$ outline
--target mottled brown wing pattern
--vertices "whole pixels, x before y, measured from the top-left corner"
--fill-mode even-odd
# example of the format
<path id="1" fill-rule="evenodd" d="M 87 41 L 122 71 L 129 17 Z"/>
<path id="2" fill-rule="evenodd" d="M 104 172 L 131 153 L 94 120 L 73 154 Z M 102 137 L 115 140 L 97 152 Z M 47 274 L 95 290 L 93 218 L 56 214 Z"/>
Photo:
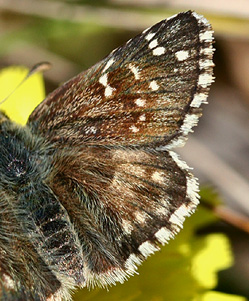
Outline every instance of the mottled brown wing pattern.
<path id="1" fill-rule="evenodd" d="M 114 283 L 118 281 L 123 282 L 126 277 L 134 273 L 137 264 L 141 263 L 146 257 L 158 249 L 158 243 L 165 243 L 179 231 L 185 218 L 193 212 L 198 202 L 198 186 L 194 177 L 188 173 L 186 163 L 180 160 L 174 152 L 137 150 L 127 149 L 109 149 L 98 147 L 90 147 L 70 154 L 63 150 L 55 160 L 55 170 L 59 171 L 52 180 L 51 187 L 68 213 L 79 237 L 83 250 L 83 257 L 85 262 L 84 271 L 84 277 L 87 285 L 101 284 L 102 285 Z"/>
<path id="2" fill-rule="evenodd" d="M 137 146 L 150 145 L 166 145 L 170 148 L 170 141 L 185 137 L 191 129 L 197 122 L 200 115 L 199 105 L 206 100 L 209 87 L 212 81 L 212 30 L 206 20 L 191 12 L 187 12 L 165 21 L 160 22 L 114 51 L 102 61 L 93 67 L 77 76 L 55 91 L 31 114 L 29 122 L 38 121 L 38 128 L 49 140 L 76 144 Z"/>

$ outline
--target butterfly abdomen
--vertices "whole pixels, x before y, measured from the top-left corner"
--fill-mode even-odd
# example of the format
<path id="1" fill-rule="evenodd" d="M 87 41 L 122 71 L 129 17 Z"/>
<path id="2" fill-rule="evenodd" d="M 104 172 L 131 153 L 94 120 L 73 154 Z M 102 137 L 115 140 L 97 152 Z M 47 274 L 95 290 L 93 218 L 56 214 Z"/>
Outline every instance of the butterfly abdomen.
<path id="1" fill-rule="evenodd" d="M 30 280 L 21 278 L 21 282 L 15 281 L 20 288 L 27 286 L 26 281 L 35 281 L 38 277 L 43 285 L 36 286 L 33 282 L 34 295 L 45 296 L 49 293 L 49 282 L 53 283 L 50 293 L 54 293 L 54 286 L 57 291 L 62 282 L 71 287 L 84 283 L 83 272 L 82 253 L 78 238 L 72 226 L 68 214 L 48 185 L 51 168 L 50 164 L 51 148 L 44 145 L 42 140 L 35 139 L 29 130 L 16 125 L 3 116 L 4 120 L 0 125 L 0 222 L 0 270 L 4 270 L 6 277 L 15 278 L 15 274 L 19 275 L 24 271 L 29 269 Z M 9 266 L 1 267 L 1 256 L 7 256 L 2 254 L 4 248 L 8 249 Z M 24 262 L 24 258 L 29 259 Z M 14 236 L 19 233 L 18 237 Z"/>

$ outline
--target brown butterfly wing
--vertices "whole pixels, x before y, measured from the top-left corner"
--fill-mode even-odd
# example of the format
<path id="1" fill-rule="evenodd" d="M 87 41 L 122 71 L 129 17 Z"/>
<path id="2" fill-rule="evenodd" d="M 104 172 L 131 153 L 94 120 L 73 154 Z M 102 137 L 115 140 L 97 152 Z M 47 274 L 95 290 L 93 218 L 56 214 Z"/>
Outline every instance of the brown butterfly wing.
<path id="1" fill-rule="evenodd" d="M 201 112 L 199 108 L 206 99 L 212 79 L 212 53 L 212 29 L 205 19 L 192 12 L 179 14 L 171 19 L 158 23 L 114 51 L 102 61 L 69 81 L 50 94 L 34 111 L 29 117 L 29 124 L 36 123 L 38 131 L 50 141 L 58 142 L 58 146 L 68 143 L 76 145 L 97 145 L 108 146 L 112 145 L 125 146 L 150 146 L 163 145 L 170 148 L 180 143 L 198 121 Z"/>

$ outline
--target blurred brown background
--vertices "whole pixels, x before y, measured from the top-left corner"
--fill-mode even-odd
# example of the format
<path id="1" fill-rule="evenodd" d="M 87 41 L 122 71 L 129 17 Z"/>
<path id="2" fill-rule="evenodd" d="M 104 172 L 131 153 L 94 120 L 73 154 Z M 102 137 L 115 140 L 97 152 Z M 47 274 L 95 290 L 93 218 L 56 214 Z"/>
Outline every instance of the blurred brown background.
<path id="1" fill-rule="evenodd" d="M 249 0 L 228 1 L 222 0 L 199 1 L 181 0 L 149 0 L 69 1 L 0 0 L 0 67 L 16 64 L 31 67 L 39 61 L 50 61 L 53 65 L 53 69 L 44 74 L 48 93 L 61 83 L 100 60 L 112 50 L 142 30 L 161 20 L 181 11 L 192 9 L 205 16 L 213 26 L 216 41 L 215 70 L 216 81 L 211 90 L 208 106 L 204 106 L 204 113 L 197 128 L 184 148 L 179 150 L 180 155 L 194 168 L 195 175 L 199 177 L 201 184 L 211 186 L 218 192 L 225 204 L 235 211 L 240 213 L 249 219 Z M 249 297 L 249 239 L 247 234 L 223 223 L 218 223 L 208 230 L 213 231 L 224 231 L 231 237 L 236 260 L 235 266 L 228 271 L 220 273 L 220 277 L 218 289 Z"/>

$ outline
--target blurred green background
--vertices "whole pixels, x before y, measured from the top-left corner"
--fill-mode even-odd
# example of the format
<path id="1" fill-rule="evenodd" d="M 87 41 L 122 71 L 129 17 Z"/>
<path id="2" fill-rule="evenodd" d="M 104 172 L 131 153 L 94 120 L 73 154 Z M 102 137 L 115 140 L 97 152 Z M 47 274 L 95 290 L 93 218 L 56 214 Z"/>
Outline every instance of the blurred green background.
<path id="1" fill-rule="evenodd" d="M 228 1 L 152 0 L 66 1 L 40 0 L 0 0 L 0 68 L 12 65 L 22 65 L 30 68 L 38 62 L 47 61 L 52 62 L 53 68 L 44 74 L 47 94 L 57 87 L 57 86 L 101 59 L 116 47 L 146 28 L 161 20 L 181 11 L 192 9 L 205 16 L 213 26 L 216 42 L 215 69 L 216 83 L 212 85 L 208 106 L 204 107 L 203 117 L 185 147 L 178 152 L 194 169 L 194 173 L 198 176 L 203 187 L 207 185 L 217 193 L 228 208 L 249 218 L 249 170 L 248 166 L 249 150 L 249 11 L 249 0 Z M 75 294 L 75 300 L 86 300 L 194 300 L 190 292 L 184 299 L 178 290 L 179 295 L 169 295 L 177 292 L 177 283 L 185 282 L 186 288 L 195 286 L 192 278 L 182 276 L 183 271 L 171 274 L 170 260 L 161 264 L 163 260 L 174 253 L 174 242 L 168 246 L 164 247 L 162 252 L 150 258 L 146 270 L 140 269 L 141 280 L 137 280 L 140 276 L 135 276 L 132 284 L 127 287 L 117 286 L 116 291 L 111 289 L 109 293 L 97 290 L 91 292 L 85 291 Z M 249 234 L 226 223 L 211 218 L 212 223 L 204 223 L 199 231 L 203 235 L 223 232 L 230 238 L 235 261 L 233 266 L 219 273 L 216 290 L 227 293 L 249 297 Z M 161 275 L 168 272 L 173 277 L 171 282 L 160 282 Z M 192 239 L 187 230 L 182 230 L 184 239 Z M 202 198 L 210 200 L 209 190 L 205 190 Z M 160 291 L 162 295 L 146 292 L 150 290 Z M 176 272 L 181 261 L 172 266 Z M 173 282 L 176 289 L 169 290 L 166 285 L 171 286 Z M 175 253 L 181 245 L 181 238 L 176 238 L 180 241 Z M 195 252 L 195 246 L 191 245 L 191 251 Z M 190 269 L 184 258 L 183 264 L 187 264 L 186 269 Z M 191 217 L 187 223 L 191 224 Z M 192 236 L 196 229 L 192 230 Z M 150 273 L 153 269 L 155 274 Z"/>

